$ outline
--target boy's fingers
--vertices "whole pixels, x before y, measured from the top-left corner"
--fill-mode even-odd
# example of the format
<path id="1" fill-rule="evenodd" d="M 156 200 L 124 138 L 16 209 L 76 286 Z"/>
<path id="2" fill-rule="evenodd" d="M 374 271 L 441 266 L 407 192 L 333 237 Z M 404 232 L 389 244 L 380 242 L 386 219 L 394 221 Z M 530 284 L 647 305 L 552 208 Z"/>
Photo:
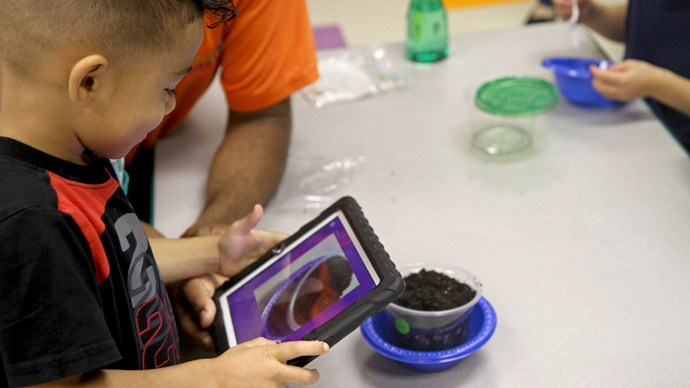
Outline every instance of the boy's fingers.
<path id="1" fill-rule="evenodd" d="M 592 75 L 595 79 L 606 80 L 610 80 L 615 77 L 615 71 L 613 71 L 612 67 L 610 67 L 606 69 L 602 69 L 594 65 L 590 65 L 590 71 Z"/>
<path id="2" fill-rule="evenodd" d="M 283 233 L 269 231 L 259 230 L 254 230 L 254 237 L 258 240 L 260 245 L 262 249 L 266 250 L 271 248 L 288 237 L 289 236 Z"/>
<path id="3" fill-rule="evenodd" d="M 321 355 L 327 353 L 329 348 L 326 343 L 318 341 L 301 341 L 287 342 L 278 344 L 274 341 L 261 337 L 253 339 L 236 346 L 248 348 L 265 346 L 270 355 L 270 357 L 281 363 L 271 373 L 277 381 L 288 383 L 303 385 L 311 385 L 315 383 L 319 380 L 319 371 L 295 366 L 284 365 L 290 360 L 298 357 L 312 355 Z M 268 345 L 276 345 L 272 347 L 268 347 Z"/>
<path id="4" fill-rule="evenodd" d="M 598 77 L 599 77 L 604 70 L 600 69 L 598 66 L 594 65 L 590 65 L 589 68 L 589 70 L 593 77 L 597 78 Z"/>
<path id="5" fill-rule="evenodd" d="M 619 62 L 611 65 L 607 69 L 602 69 L 594 65 L 590 65 L 590 71 L 595 78 L 610 80 L 618 79 L 625 75 L 630 69 L 630 65 L 624 62 Z"/>
<path id="6" fill-rule="evenodd" d="M 312 385 L 318 382 L 320 376 L 319 372 L 315 369 L 308 369 L 301 367 L 291 366 L 287 367 L 283 369 L 280 380 L 288 383 L 302 385 Z"/>
<path id="7" fill-rule="evenodd" d="M 605 85 L 601 85 L 597 90 L 603 96 L 607 98 L 616 98 L 616 96 L 612 88 Z"/>
<path id="8" fill-rule="evenodd" d="M 214 291 L 214 283 L 213 279 L 204 277 L 198 277 L 186 283 L 183 288 L 184 295 L 194 314 L 198 318 L 200 326 L 207 329 L 212 323 L 216 312 L 216 308 L 211 298 Z"/>
<path id="9" fill-rule="evenodd" d="M 258 337 L 256 338 L 242 343 L 237 346 L 248 347 L 255 347 L 259 346 L 276 345 L 277 341 L 269 340 L 263 337 Z"/>
<path id="10" fill-rule="evenodd" d="M 595 90 L 605 97 L 610 99 L 622 101 L 628 101 L 632 99 L 632 98 L 614 84 L 612 84 L 601 82 L 596 83 L 594 81 L 592 84 Z"/>
<path id="11" fill-rule="evenodd" d="M 593 72 L 594 77 L 592 81 L 592 86 L 600 92 L 603 90 L 609 90 L 615 87 L 621 83 L 620 78 L 616 73 L 610 71 L 604 70 L 600 70 L 595 73 Z"/>
<path id="12" fill-rule="evenodd" d="M 178 318 L 178 324 L 183 332 L 196 343 L 201 346 L 206 350 L 209 351 L 213 350 L 214 346 L 214 342 L 211 334 L 207 331 L 201 329 L 196 321 L 189 315 L 185 315 Z"/>
<path id="13" fill-rule="evenodd" d="M 599 85 L 602 84 L 602 80 L 601 82 L 598 78 L 595 78 L 591 80 L 590 84 L 592 88 L 599 92 Z"/>
<path id="14" fill-rule="evenodd" d="M 275 350 L 276 358 L 281 362 L 285 363 L 292 359 L 303 356 L 319 356 L 327 353 L 330 347 L 325 342 L 317 341 L 292 341 L 280 344 Z"/>
<path id="15" fill-rule="evenodd" d="M 617 62 L 612 64 L 608 67 L 608 70 L 613 70 L 611 71 L 618 72 L 623 71 L 629 68 L 629 64 L 625 61 L 621 62 Z"/>
<path id="16" fill-rule="evenodd" d="M 263 209 L 261 205 L 257 204 L 253 207 L 253 211 L 243 218 L 233 223 L 232 228 L 231 228 L 235 234 L 241 234 L 239 235 L 248 234 L 256 226 L 261 219 L 263 215 Z"/>

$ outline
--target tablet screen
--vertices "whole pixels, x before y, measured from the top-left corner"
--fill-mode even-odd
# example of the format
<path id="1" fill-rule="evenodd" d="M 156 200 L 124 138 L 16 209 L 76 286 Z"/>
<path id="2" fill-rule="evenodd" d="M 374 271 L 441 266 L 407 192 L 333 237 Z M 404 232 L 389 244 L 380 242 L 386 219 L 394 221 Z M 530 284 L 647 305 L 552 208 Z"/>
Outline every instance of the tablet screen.
<path id="1" fill-rule="evenodd" d="M 222 294 L 220 298 L 221 312 L 226 323 L 225 328 L 230 347 L 260 336 L 280 342 L 298 340 L 314 329 L 318 328 L 344 310 L 378 285 L 380 280 L 342 212 L 338 211 L 315 227 L 312 233 L 308 233 L 287 246 L 277 255 Z"/>

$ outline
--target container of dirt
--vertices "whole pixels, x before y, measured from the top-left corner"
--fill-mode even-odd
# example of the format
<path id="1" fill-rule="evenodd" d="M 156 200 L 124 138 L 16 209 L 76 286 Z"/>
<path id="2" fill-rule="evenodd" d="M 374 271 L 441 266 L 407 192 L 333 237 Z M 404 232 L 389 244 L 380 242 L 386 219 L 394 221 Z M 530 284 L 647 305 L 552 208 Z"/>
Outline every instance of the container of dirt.
<path id="1" fill-rule="evenodd" d="M 426 352 L 433 352 L 457 347 L 467 341 L 473 308 L 481 298 L 482 284 L 474 275 L 463 269 L 446 265 L 430 263 L 422 263 L 398 267 L 405 281 L 406 289 L 399 299 L 384 310 L 387 329 L 383 335 L 384 339 L 393 345 L 405 349 Z"/>

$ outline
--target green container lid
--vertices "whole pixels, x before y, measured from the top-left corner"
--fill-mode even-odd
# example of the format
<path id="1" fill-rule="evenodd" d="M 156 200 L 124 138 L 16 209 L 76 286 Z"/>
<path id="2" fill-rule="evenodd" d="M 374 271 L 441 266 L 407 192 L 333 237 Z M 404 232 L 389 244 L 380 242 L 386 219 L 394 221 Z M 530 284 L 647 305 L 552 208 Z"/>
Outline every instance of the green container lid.
<path id="1" fill-rule="evenodd" d="M 559 101 L 559 94 L 554 84 L 543 79 L 531 77 L 505 77 L 487 82 L 478 89 L 475 100 L 476 107 L 490 114 L 507 117 L 533 117 L 549 112 L 557 106 Z"/>

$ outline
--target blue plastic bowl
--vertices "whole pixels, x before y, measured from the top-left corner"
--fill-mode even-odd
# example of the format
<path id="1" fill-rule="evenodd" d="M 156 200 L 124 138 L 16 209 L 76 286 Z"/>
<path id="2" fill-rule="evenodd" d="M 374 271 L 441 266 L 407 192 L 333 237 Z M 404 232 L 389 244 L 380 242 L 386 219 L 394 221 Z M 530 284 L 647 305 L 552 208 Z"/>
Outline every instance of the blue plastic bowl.
<path id="1" fill-rule="evenodd" d="M 385 329 L 385 318 L 382 312 L 366 320 L 360 329 L 365 340 L 374 350 L 384 356 L 397 361 L 414 370 L 422 372 L 437 372 L 450 368 L 456 364 L 463 358 L 475 352 L 485 344 L 492 336 L 495 330 L 497 322 L 495 312 L 493 308 L 486 299 L 482 297 L 473 310 L 468 339 L 465 343 L 456 347 L 444 350 L 431 352 L 412 351 L 394 346 L 382 338 L 378 333 Z"/>
<path id="2" fill-rule="evenodd" d="M 625 104 L 625 102 L 611 100 L 603 96 L 592 87 L 591 83 L 593 78 L 589 69 L 591 65 L 602 67 L 607 67 L 613 63 L 607 60 L 599 59 L 577 58 L 555 57 L 543 59 L 542 63 L 543 67 L 550 69 L 554 72 L 556 83 L 562 96 L 574 103 L 587 106 L 596 107 L 619 107 Z"/>

